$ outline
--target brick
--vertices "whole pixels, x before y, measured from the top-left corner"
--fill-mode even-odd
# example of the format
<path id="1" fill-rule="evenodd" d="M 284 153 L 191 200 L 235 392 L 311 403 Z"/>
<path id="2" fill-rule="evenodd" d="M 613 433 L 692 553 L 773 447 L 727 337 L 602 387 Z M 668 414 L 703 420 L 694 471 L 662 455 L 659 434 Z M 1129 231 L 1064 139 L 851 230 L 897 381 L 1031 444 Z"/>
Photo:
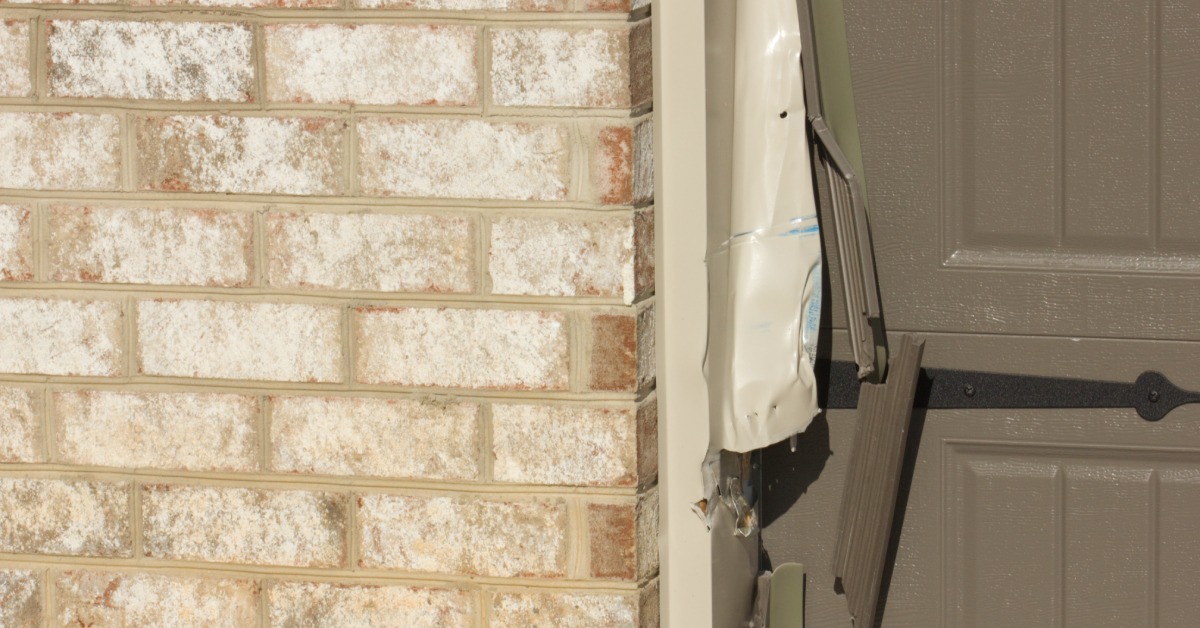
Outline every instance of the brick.
<path id="1" fill-rule="evenodd" d="M 632 178 L 633 203 L 638 204 L 654 201 L 654 154 L 653 141 L 654 131 L 652 118 L 648 118 L 634 127 Z"/>
<path id="2" fill-rule="evenodd" d="M 445 628 L 474 626 L 476 611 L 475 596 L 471 592 L 460 589 L 294 582 L 280 582 L 272 585 L 269 592 L 270 614 L 270 625 L 291 627 L 312 626 L 424 626 Z"/>
<path id="3" fill-rule="evenodd" d="M 591 325 L 592 339 L 592 349 L 590 363 L 590 387 L 595 390 L 618 392 L 635 392 L 647 389 L 654 382 L 654 307 L 647 307 L 635 313 L 623 314 L 601 314 L 593 317 Z"/>
<path id="4" fill-rule="evenodd" d="M 588 503 L 586 517 L 589 534 L 590 566 L 589 577 L 603 579 L 638 580 L 654 574 L 658 567 L 657 552 L 658 503 L 657 491 L 653 491 L 639 498 L 618 503 Z"/>
<path id="5" fill-rule="evenodd" d="M 499 28 L 492 31 L 491 98 L 499 106 L 525 106 L 627 108 L 631 105 L 629 29 Z"/>
<path id="6" fill-rule="evenodd" d="M 123 373 L 123 313 L 120 303 L 109 301 L 84 301 L 32 298 L 0 298 L 0 373 L 35 373 L 52 375 L 115 376 Z"/>
<path id="7" fill-rule="evenodd" d="M 27 207 L 0 204 L 0 281 L 26 281 L 34 278 L 32 267 L 33 251 L 31 232 L 31 213 Z"/>
<path id="8" fill-rule="evenodd" d="M 554 390 L 567 388 L 569 371 L 569 341 L 565 314 L 557 312 L 439 308 L 366 308 L 356 310 L 357 381 L 365 383 L 423 386 L 528 390 Z"/>
<path id="9" fill-rule="evenodd" d="M 0 463 L 27 463 L 45 461 L 42 451 L 41 394 L 30 389 L 10 387 L 0 387 Z"/>
<path id="10" fill-rule="evenodd" d="M 241 117 L 217 116 L 196 116 L 144 117 L 137 120 L 138 171 L 137 184 L 141 190 L 309 195 L 335 195 L 343 193 L 342 152 L 345 123 L 339 120 L 317 117 Z"/>
<path id="11" fill-rule="evenodd" d="M 634 212 L 634 274 L 635 300 L 654 294 L 655 284 L 656 263 L 655 259 L 656 251 L 655 217 L 653 207 Z"/>
<path id="12" fill-rule="evenodd" d="M 161 393 L 98 391 L 55 392 L 53 402 L 57 431 L 56 440 L 59 459 L 65 463 L 95 466 L 136 468 L 181 469 L 203 471 L 257 471 L 258 445 L 257 434 L 258 404 L 255 396 L 203 393 Z"/>
<path id="13" fill-rule="evenodd" d="M 566 125 L 543 123 L 493 123 L 480 120 L 367 118 L 358 120 L 359 144 L 359 182 L 365 194 L 417 197 L 531 200 L 559 200 L 566 199 L 569 181 L 570 150 Z"/>
<path id="14" fill-rule="evenodd" d="M 461 216 L 358 214 L 327 214 L 274 212 L 266 216 L 267 279 L 271 286 L 294 288 L 320 288 L 393 292 L 422 292 L 459 293 L 472 292 L 475 286 L 476 240 L 474 220 Z"/>
<path id="15" fill-rule="evenodd" d="M 247 564 L 318 567 L 344 566 L 345 561 L 346 496 L 340 494 L 291 490 L 278 490 L 189 486 L 146 485 L 142 489 L 145 555 L 154 558 Z"/>
<path id="16" fill-rule="evenodd" d="M 640 486 L 647 486 L 653 484 L 657 478 L 659 453 L 658 442 L 658 408 L 656 394 L 652 393 L 637 408 L 637 441 L 638 477 Z"/>
<path id="17" fill-rule="evenodd" d="M 6 148 L 0 152 L 0 188 L 63 190 L 117 190 L 120 184 L 120 124 L 118 116 L 105 114 L 1 112 L 0 117 L 0 145 Z"/>
<path id="18" fill-rule="evenodd" d="M 278 397 L 271 400 L 271 457 L 273 469 L 284 472 L 452 480 L 474 480 L 479 478 L 479 409 L 477 404 L 371 398 L 319 397 Z"/>
<path id="19" fill-rule="evenodd" d="M 606 205 L 637 205 L 651 201 L 653 197 L 653 130 L 651 120 L 647 120 L 632 127 L 624 126 L 608 126 L 596 130 L 590 142 L 590 173 L 592 190 L 597 202 Z"/>
<path id="20" fill-rule="evenodd" d="M 653 97 L 653 69 L 652 46 L 652 31 L 651 20 L 647 19 L 637 23 L 631 28 L 629 36 L 630 80 L 630 96 L 631 104 L 636 106 L 651 101 Z"/>
<path id="21" fill-rule="evenodd" d="M 567 550 L 567 511 L 563 499 L 507 500 L 469 496 L 433 497 L 406 495 L 366 495 L 359 498 L 358 518 L 361 542 L 361 566 L 424 572 L 502 577 L 561 577 L 565 575 Z"/>
<path id="22" fill-rule="evenodd" d="M 42 593 L 42 574 L 31 570 L 15 569 L 1 569 L 0 574 L 0 625 L 13 628 L 36 628 L 43 625 Z"/>
<path id="23" fill-rule="evenodd" d="M 137 306 L 138 372 L 148 375 L 276 381 L 331 382 L 341 381 L 341 312 L 338 307 L 288 303 L 253 303 L 222 301 L 139 301 Z"/>
<path id="24" fill-rule="evenodd" d="M 637 483 L 637 443 L 636 414 L 633 408 L 597 408 L 593 407 L 495 404 L 492 409 L 494 477 L 497 481 L 537 484 L 605 486 L 631 486 Z"/>
<path id="25" fill-rule="evenodd" d="M 248 287 L 253 277 L 253 220 L 250 214 L 214 210 L 121 208 L 78 206 L 50 207 L 48 243 L 50 272 L 53 281 L 234 287 Z"/>
<path id="26" fill-rule="evenodd" d="M 58 554 L 105 557 L 130 557 L 132 542 L 129 520 L 130 489 L 127 483 L 5 478 L 0 478 L 0 552 L 36 554 Z"/>
<path id="27" fill-rule="evenodd" d="M 253 99 L 254 73 L 252 56 L 253 36 L 250 27 L 244 24 L 197 22 L 82 20 L 52 20 L 46 24 L 48 59 L 48 92 L 52 97 L 140 99 L 186 101 L 225 101 L 246 102 Z"/>
<path id="28" fill-rule="evenodd" d="M 232 628 L 251 628 L 258 625 L 258 586 L 253 580 L 242 580 L 99 571 L 70 571 L 59 574 L 55 582 L 58 626 L 220 626 Z"/>
<path id="29" fill-rule="evenodd" d="M 648 583 L 640 590 L 639 603 L 639 628 L 659 628 L 660 624 L 660 591 L 659 580 L 655 579 Z"/>
<path id="30" fill-rule="evenodd" d="M 51 4 L 49 5 L 64 4 L 94 5 L 109 4 L 117 4 L 122 0 L 7 0 L 7 4 L 19 5 L 40 4 Z"/>
<path id="31" fill-rule="evenodd" d="M 378 8 L 444 10 L 532 11 L 562 11 L 567 9 L 567 0 L 353 0 L 353 7 L 358 8 Z"/>
<path id="32" fill-rule="evenodd" d="M 9 20 L 0 20 L 0 97 L 25 97 L 32 93 L 30 50 L 30 30 L 28 21 L 7 19 Z"/>
<path id="33" fill-rule="evenodd" d="M 635 229 L 630 215 L 597 218 L 514 217 L 495 220 L 492 224 L 489 266 L 493 294 L 522 295 L 619 297 L 630 304 L 635 297 Z"/>
<path id="34" fill-rule="evenodd" d="M 636 593 L 590 593 L 524 592 L 497 593 L 491 594 L 490 614 L 490 627 L 517 626 L 539 628 L 590 628 L 596 626 L 603 626 L 615 628 L 633 628 L 639 625 L 639 600 Z"/>
<path id="35" fill-rule="evenodd" d="M 349 103 L 385 105 L 473 105 L 477 103 L 478 77 L 476 66 L 479 29 L 472 26 L 399 24 L 286 24 L 265 27 L 266 90 L 267 100 L 289 102 Z"/>
<path id="36" fill-rule="evenodd" d="M 340 0 L 128 0 L 129 4 L 135 6 L 188 6 L 212 8 L 336 8 L 341 6 Z"/>

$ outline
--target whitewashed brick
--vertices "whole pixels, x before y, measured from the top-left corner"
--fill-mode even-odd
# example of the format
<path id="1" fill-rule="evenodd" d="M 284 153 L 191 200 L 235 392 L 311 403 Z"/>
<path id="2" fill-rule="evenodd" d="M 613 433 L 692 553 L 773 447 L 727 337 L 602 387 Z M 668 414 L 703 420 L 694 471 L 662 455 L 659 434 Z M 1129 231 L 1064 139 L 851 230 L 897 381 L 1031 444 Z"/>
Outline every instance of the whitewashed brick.
<path id="1" fill-rule="evenodd" d="M 472 26 L 398 24 L 285 24 L 265 27 L 267 99 L 272 101 L 401 105 L 473 105 L 477 102 L 478 76 L 476 68 L 478 29 Z"/>
<path id="2" fill-rule="evenodd" d="M 108 98 L 198 101 L 248 101 L 252 99 L 254 76 L 252 54 L 253 38 L 251 29 L 243 24 L 192 22 L 81 20 L 54 20 L 47 23 L 48 89 L 51 96 L 77 98 Z"/>
<path id="3" fill-rule="evenodd" d="M 503 577 L 562 577 L 565 573 L 567 538 L 567 514 L 565 501 L 560 499 L 536 500 L 505 500 L 469 496 L 435 497 L 400 495 L 366 495 L 359 498 L 359 524 L 362 543 L 360 564 L 365 567 L 378 567 L 411 571 Z"/>
<path id="4" fill-rule="evenodd" d="M 114 376 L 122 373 L 123 352 L 122 309 L 120 303 L 111 301 L 82 301 L 32 298 L 0 298 L 0 372 L 66 375 Z"/>
<path id="5" fill-rule="evenodd" d="M 40 4 L 56 5 L 63 4 L 96 5 L 107 4 L 117 4 L 121 0 L 7 0 L 7 3 L 17 5 Z"/>
<path id="6" fill-rule="evenodd" d="M 35 628 L 43 625 L 42 590 L 43 585 L 41 573 L 35 571 L 22 569 L 2 569 L 0 573 L 0 625 L 15 628 Z"/>
<path id="7" fill-rule="evenodd" d="M 634 127 L 632 178 L 633 203 L 638 204 L 654 201 L 654 181 L 653 118 L 648 118 Z"/>
<path id="8" fill-rule="evenodd" d="M 242 580 L 160 575 L 141 573 L 87 571 L 70 571 L 58 574 L 55 585 L 58 626 L 169 626 L 251 628 L 258 625 L 258 585 L 252 580 Z"/>
<path id="9" fill-rule="evenodd" d="M 0 478 L 0 552 L 42 554 L 58 554 L 109 557 L 129 557 L 132 551 L 129 518 L 130 491 L 127 483 L 95 482 L 36 479 Z"/>
<path id="10" fill-rule="evenodd" d="M 344 565 L 345 559 L 346 496 L 333 493 L 192 486 L 147 485 L 142 488 L 145 554 L 152 558 L 292 566 L 329 567 Z"/>
<path id="11" fill-rule="evenodd" d="M 129 4 L 135 6 L 190 6 L 211 8 L 336 8 L 341 6 L 341 0 L 128 0 Z"/>
<path id="12" fill-rule="evenodd" d="M 652 386 L 656 376 L 654 359 L 655 311 L 652 303 L 635 312 L 623 313 L 600 314 L 593 317 L 591 327 L 592 341 L 590 383 L 591 389 L 617 392 L 634 392 L 646 390 Z"/>
<path id="13" fill-rule="evenodd" d="M 408 9 L 444 10 L 541 11 L 561 11 L 567 8 L 567 0 L 352 0 L 355 8 L 385 8 Z"/>
<path id="14" fill-rule="evenodd" d="M 0 188 L 86 190 L 117 190 L 120 182 L 120 124 L 118 116 L 103 114 L 0 112 L 0 160 Z"/>
<path id="15" fill-rule="evenodd" d="M 565 389 L 569 381 L 568 336 L 565 314 L 556 312 L 438 308 L 365 308 L 356 311 L 357 381 L 365 383 L 387 383 L 411 386 L 537 390 Z"/>
<path id="16" fill-rule="evenodd" d="M 657 540 L 658 530 L 658 494 L 655 489 L 641 496 L 616 502 L 587 504 L 586 517 L 589 534 L 589 576 L 599 579 L 639 580 L 652 575 L 658 568 Z"/>
<path id="17" fill-rule="evenodd" d="M 534 295 L 620 297 L 628 304 L 635 298 L 634 231 L 631 214 L 595 219 L 526 217 L 498 219 L 492 223 L 489 265 L 493 294 Z"/>
<path id="18" fill-rule="evenodd" d="M 27 207 L 0 204 L 0 281 L 21 281 L 33 279 L 32 265 L 33 251 L 31 232 L 31 224 L 32 214 Z"/>
<path id="19" fill-rule="evenodd" d="M 496 628 L 504 626 L 518 626 L 536 628 L 589 628 L 599 626 L 615 628 L 635 628 L 639 626 L 639 604 L 637 594 L 599 593 L 511 592 L 491 595 L 490 625 Z"/>
<path id="20" fill-rule="evenodd" d="M 653 201 L 653 129 L 652 120 L 648 119 L 634 126 L 608 126 L 596 130 L 590 144 L 590 174 L 592 190 L 597 202 L 607 205 L 639 205 Z"/>
<path id="21" fill-rule="evenodd" d="M 473 219 L 461 216 L 357 214 L 271 213 L 266 217 L 267 281 L 273 286 L 295 288 L 322 288 L 392 292 L 472 292 L 475 286 L 476 238 Z"/>
<path id="22" fill-rule="evenodd" d="M 475 626 L 474 619 L 476 612 L 475 596 L 471 592 L 459 589 L 425 588 L 398 586 L 379 586 L 324 583 L 280 582 L 272 585 L 269 592 L 270 620 L 272 626 L 362 626 L 398 626 L 453 628 L 467 628 Z"/>
<path id="23" fill-rule="evenodd" d="M 32 91 L 30 53 L 30 30 L 28 21 L 8 19 L 0 21 L 0 97 L 27 97 Z"/>
<path id="24" fill-rule="evenodd" d="M 332 382 L 341 380 L 341 311 L 338 307 L 280 303 L 251 303 L 220 301 L 179 301 L 157 300 L 138 302 L 137 315 L 139 372 L 150 375 L 279 381 Z"/>
<path id="25" fill-rule="evenodd" d="M 242 287 L 250 285 L 253 271 L 253 220 L 250 214 L 214 210 L 125 208 L 58 206 L 49 209 L 49 263 L 53 280 L 113 283 Z"/>
<path id="26" fill-rule="evenodd" d="M 9 387 L 0 387 L 0 462 L 40 462 L 44 461 L 41 445 L 42 441 L 41 412 L 41 393 L 30 389 Z"/>
<path id="27" fill-rule="evenodd" d="M 250 396 L 229 394 L 120 392 L 112 391 L 55 392 L 53 402 L 57 428 L 57 449 L 59 458 L 66 463 L 111 467 L 233 471 L 252 471 L 257 469 L 258 442 L 256 429 L 258 413 L 257 398 Z"/>
<path id="28" fill-rule="evenodd" d="M 272 465 L 276 470 L 287 472 L 455 480 L 473 480 L 478 478 L 480 437 L 478 421 L 479 408 L 477 404 L 369 398 L 321 397 L 283 397 L 271 399 L 271 435 Z"/>
<path id="29" fill-rule="evenodd" d="M 569 180 L 570 149 L 565 125 L 548 123 L 491 123 L 480 120 L 451 120 L 367 118 L 358 120 L 359 144 L 359 182 L 366 194 L 421 197 L 529 200 L 558 200 L 566 198 Z"/>
<path id="30" fill-rule="evenodd" d="M 145 190 L 308 195 L 342 194 L 342 148 L 345 123 L 339 120 L 317 117 L 285 118 L 219 116 L 140 117 L 137 122 L 138 170 L 138 188 Z"/>
<path id="31" fill-rule="evenodd" d="M 492 31 L 491 95 L 494 103 L 505 106 L 629 107 L 631 103 L 630 82 L 629 29 L 500 28 Z"/>
<path id="32" fill-rule="evenodd" d="M 492 409 L 494 476 L 497 481 L 538 484 L 589 485 L 598 486 L 631 486 L 637 483 L 637 418 L 634 408 L 597 408 L 593 407 L 495 404 Z"/>

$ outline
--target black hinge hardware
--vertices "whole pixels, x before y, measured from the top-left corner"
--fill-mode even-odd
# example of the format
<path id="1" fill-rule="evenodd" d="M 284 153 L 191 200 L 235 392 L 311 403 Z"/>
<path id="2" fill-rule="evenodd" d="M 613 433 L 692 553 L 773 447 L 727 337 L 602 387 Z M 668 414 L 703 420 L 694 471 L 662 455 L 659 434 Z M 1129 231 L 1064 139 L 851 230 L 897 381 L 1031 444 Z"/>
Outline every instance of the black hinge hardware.
<path id="1" fill-rule="evenodd" d="M 921 368 L 913 407 L 935 409 L 1133 408 L 1145 421 L 1158 421 L 1180 405 L 1200 402 L 1200 393 L 1180 389 L 1159 371 L 1145 371 L 1132 383 L 933 368 Z M 828 396 L 820 401 L 821 407 L 835 409 L 857 408 L 860 384 L 857 364 L 846 361 L 830 361 L 817 364 L 818 381 L 822 380 L 822 371 L 826 371 L 829 385 L 823 392 Z"/>

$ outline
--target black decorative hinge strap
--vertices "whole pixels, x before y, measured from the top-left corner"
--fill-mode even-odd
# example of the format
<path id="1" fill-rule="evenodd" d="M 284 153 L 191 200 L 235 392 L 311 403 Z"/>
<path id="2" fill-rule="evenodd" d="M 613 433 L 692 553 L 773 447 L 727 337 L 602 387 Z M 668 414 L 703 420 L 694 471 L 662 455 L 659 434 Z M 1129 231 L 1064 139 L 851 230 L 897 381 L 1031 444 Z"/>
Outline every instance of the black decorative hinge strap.
<path id="1" fill-rule="evenodd" d="M 915 407 L 934 409 L 1099 408 L 1134 408 L 1140 417 L 1148 421 L 1158 421 L 1180 405 L 1200 402 L 1200 393 L 1184 390 L 1176 386 L 1164 375 L 1156 371 L 1145 371 L 1132 383 L 932 368 L 922 368 L 915 397 Z M 855 363 L 834 361 L 817 365 L 818 380 L 823 367 L 828 369 L 827 397 L 821 400 L 822 407 L 844 409 L 857 407 L 860 384 Z"/>

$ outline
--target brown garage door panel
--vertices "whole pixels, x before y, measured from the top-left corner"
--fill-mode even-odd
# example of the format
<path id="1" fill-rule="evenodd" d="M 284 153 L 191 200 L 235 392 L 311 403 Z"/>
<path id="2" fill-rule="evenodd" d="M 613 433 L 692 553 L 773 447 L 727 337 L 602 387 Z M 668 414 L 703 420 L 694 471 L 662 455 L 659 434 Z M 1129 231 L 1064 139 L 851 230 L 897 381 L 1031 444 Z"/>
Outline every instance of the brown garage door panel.
<path id="1" fill-rule="evenodd" d="M 1200 474 L 1194 469 L 1198 451 L 1077 447 L 944 441 L 943 477 L 944 485 L 946 581 L 946 626 L 1008 626 L 1015 616 L 1030 626 L 1133 626 L 1178 625 L 1195 620 L 1199 611 L 1194 591 L 1158 590 L 1158 582 L 1197 582 L 1200 572 L 1193 520 L 1185 515 L 1200 509 Z"/>
<path id="2" fill-rule="evenodd" d="M 1200 162 L 1200 41 L 1200 5 L 1194 0 L 1015 0 L 997 3 L 977 0 L 883 3 L 849 0 L 845 4 L 867 176 L 882 183 L 872 186 L 871 208 L 886 314 L 892 328 L 981 332 L 1155 338 L 1195 338 L 1195 327 L 1175 314 L 1200 307 L 1200 177 L 1194 176 L 1194 164 Z M 913 246 L 913 234 L 923 234 L 924 246 Z"/>

